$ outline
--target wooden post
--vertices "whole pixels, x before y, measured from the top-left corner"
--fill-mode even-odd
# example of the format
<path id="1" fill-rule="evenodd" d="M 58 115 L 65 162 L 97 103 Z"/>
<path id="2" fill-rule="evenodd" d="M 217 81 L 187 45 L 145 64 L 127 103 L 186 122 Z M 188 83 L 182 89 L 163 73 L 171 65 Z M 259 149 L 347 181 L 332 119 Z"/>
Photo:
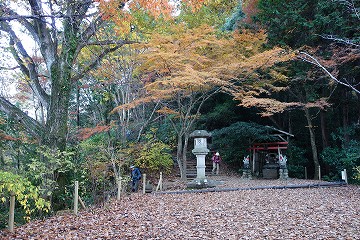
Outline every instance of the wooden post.
<path id="1" fill-rule="evenodd" d="M 120 200 L 121 192 L 121 187 L 122 189 L 121 182 L 121 178 L 120 176 L 117 182 L 117 188 L 118 186 L 117 191 L 117 200 L 119 201 Z"/>
<path id="2" fill-rule="evenodd" d="M 146 184 L 146 174 L 143 174 L 143 194 L 145 194 L 145 192 L 146 188 L 145 190 Z"/>
<path id="3" fill-rule="evenodd" d="M 346 184 L 348 184 L 347 173 L 346 169 L 345 169 L 341 172 L 342 176 L 342 180 L 344 180 Z"/>
<path id="4" fill-rule="evenodd" d="M 307 167 L 304 167 L 305 173 L 305 179 L 307 179 Z"/>
<path id="5" fill-rule="evenodd" d="M 255 163 L 256 155 L 256 151 L 254 148 L 253 152 L 252 161 L 252 173 L 255 174 Z"/>
<path id="6" fill-rule="evenodd" d="M 75 185 L 74 198 L 74 214 L 77 215 L 78 215 L 78 201 L 79 197 L 78 192 L 79 185 L 78 181 L 75 181 Z"/>
<path id="7" fill-rule="evenodd" d="M 347 171 L 348 170 L 344 169 L 345 179 L 346 184 L 348 184 Z"/>
<path id="8" fill-rule="evenodd" d="M 162 172 L 160 172 L 160 178 L 158 184 L 156 188 L 156 192 L 157 191 L 160 189 L 161 192 L 162 190 L 162 181 L 163 183 L 162 176 Z"/>
<path id="9" fill-rule="evenodd" d="M 319 165 L 318 169 L 319 173 L 319 180 L 321 180 L 321 169 Z"/>
<path id="10" fill-rule="evenodd" d="M 10 199 L 10 207 L 9 216 L 9 220 L 8 224 L 9 224 L 8 228 L 10 232 L 14 232 L 14 219 L 15 203 L 15 196 L 12 192 L 11 194 Z"/>
<path id="11" fill-rule="evenodd" d="M 160 173 L 160 191 L 164 190 L 163 189 L 163 176 L 161 171 Z"/>
<path id="12" fill-rule="evenodd" d="M 80 196 L 79 195 L 79 199 L 78 197 L 81 207 L 82 206 L 83 209 L 86 209 L 86 207 Z"/>

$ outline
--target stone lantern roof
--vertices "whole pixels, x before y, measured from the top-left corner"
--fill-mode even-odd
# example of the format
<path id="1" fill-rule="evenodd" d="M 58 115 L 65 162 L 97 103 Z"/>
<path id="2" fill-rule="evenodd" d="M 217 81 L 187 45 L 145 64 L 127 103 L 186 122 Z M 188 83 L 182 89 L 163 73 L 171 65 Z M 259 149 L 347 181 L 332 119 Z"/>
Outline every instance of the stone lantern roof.
<path id="1" fill-rule="evenodd" d="M 209 138 L 211 137 L 211 133 L 210 133 L 205 130 L 197 130 L 193 131 L 189 136 L 191 137 L 198 138 Z"/>

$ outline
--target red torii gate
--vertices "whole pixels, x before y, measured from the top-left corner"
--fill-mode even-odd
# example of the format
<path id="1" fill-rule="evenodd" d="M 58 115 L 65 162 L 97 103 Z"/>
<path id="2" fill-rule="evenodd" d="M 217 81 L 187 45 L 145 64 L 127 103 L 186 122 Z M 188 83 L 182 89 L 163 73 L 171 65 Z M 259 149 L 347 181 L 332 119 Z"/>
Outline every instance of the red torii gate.
<path id="1" fill-rule="evenodd" d="M 275 142 L 257 143 L 253 143 L 249 150 L 272 150 L 287 149 L 288 143 L 289 142 L 285 141 L 283 142 Z"/>

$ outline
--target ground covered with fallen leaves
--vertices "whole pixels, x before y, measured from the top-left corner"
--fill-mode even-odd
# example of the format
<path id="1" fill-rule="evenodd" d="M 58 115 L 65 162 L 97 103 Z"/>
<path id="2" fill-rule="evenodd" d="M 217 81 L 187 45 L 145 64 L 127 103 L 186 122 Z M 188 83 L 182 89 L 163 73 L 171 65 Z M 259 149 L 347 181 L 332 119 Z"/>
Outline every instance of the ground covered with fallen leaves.
<path id="1" fill-rule="evenodd" d="M 168 239 L 315 239 L 360 239 L 360 186 L 348 186 L 322 188 L 272 189 L 229 191 L 198 193 L 164 194 L 147 194 L 135 193 L 122 196 L 121 201 L 112 200 L 104 206 L 80 211 L 77 217 L 70 213 L 59 216 L 51 217 L 41 221 L 33 221 L 15 229 L 15 233 L 12 234 L 5 230 L 0 232 L 0 239 Z M 244 180 L 234 176 L 216 176 L 211 178 L 219 182 L 218 188 L 233 188 L 257 186 L 275 186 L 313 184 L 319 181 L 290 179 L 286 181 L 274 180 Z M 165 191 L 174 191 L 185 189 L 186 183 L 176 180 L 164 184 Z"/>

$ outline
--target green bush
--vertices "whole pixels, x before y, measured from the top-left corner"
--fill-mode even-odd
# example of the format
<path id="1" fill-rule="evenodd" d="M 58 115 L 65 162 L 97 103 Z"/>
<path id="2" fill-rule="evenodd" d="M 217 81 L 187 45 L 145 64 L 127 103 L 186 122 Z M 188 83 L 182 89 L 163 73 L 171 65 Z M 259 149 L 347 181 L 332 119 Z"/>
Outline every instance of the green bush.
<path id="1" fill-rule="evenodd" d="M 156 129 L 151 129 L 149 133 L 145 135 L 145 141 L 140 144 L 138 155 L 135 161 L 135 165 L 139 167 L 150 176 L 156 177 L 161 172 L 165 173 L 169 173 L 173 166 L 173 162 L 172 157 L 170 153 L 170 146 L 161 141 L 157 139 L 155 133 Z"/>
<path id="2" fill-rule="evenodd" d="M 48 212 L 50 208 L 50 203 L 41 197 L 39 189 L 30 182 L 25 178 L 19 175 L 8 172 L 0 171 L 0 199 L 2 203 L 0 208 L 2 212 L 0 213 L 1 218 L 5 217 L 5 218 L 9 217 L 7 213 L 10 210 L 5 206 L 9 206 L 9 198 L 12 194 L 15 195 L 16 201 L 20 204 L 21 208 L 16 208 L 16 216 L 23 216 L 25 221 L 30 221 L 31 215 L 38 211 Z M 7 220 L 2 218 L 0 221 L 1 227 L 2 229 Z M 4 213 L 3 211 L 7 211 Z"/>
<path id="3" fill-rule="evenodd" d="M 333 140 L 340 142 L 340 147 L 329 147 L 325 149 L 320 155 L 323 161 L 330 166 L 330 171 L 329 177 L 335 179 L 341 179 L 341 172 L 345 169 L 347 170 L 348 180 L 352 182 L 356 181 L 358 172 L 356 167 L 360 165 L 360 141 L 356 139 L 348 140 L 344 137 L 345 135 L 352 136 L 356 136 L 354 128 L 350 128 L 346 129 L 340 129 L 335 133 L 332 134 Z"/>
<path id="4" fill-rule="evenodd" d="M 360 181 L 360 166 L 357 166 L 355 169 L 355 179 L 359 181 Z"/>
<path id="5" fill-rule="evenodd" d="M 303 166 L 289 165 L 287 166 L 288 170 L 288 174 L 290 178 L 296 178 L 300 179 L 305 178 L 305 170 Z"/>

